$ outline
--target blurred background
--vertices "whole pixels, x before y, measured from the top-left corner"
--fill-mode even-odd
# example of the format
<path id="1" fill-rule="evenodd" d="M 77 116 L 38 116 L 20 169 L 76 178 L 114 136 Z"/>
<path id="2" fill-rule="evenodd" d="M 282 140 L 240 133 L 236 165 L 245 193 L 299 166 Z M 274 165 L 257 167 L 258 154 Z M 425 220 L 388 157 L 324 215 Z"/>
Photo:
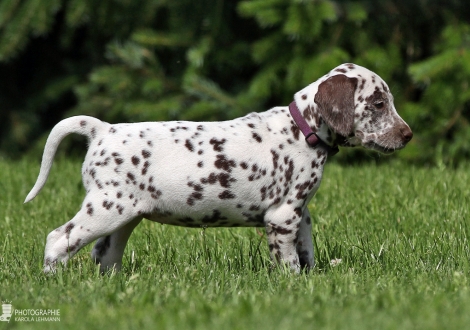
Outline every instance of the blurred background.
<path id="1" fill-rule="evenodd" d="M 0 0 L 0 159 L 14 159 L 25 155 L 40 156 L 48 132 L 60 119 L 77 114 L 91 115 L 112 123 L 145 121 L 178 120 L 210 121 L 231 119 L 255 111 L 264 111 L 273 106 L 289 104 L 295 92 L 314 81 L 342 62 L 352 62 L 366 67 L 379 74 L 389 85 L 394 95 L 397 110 L 413 129 L 415 136 L 406 148 L 392 156 L 410 162 L 427 165 L 443 164 L 456 165 L 470 158 L 470 12 L 467 1 L 399 0 L 332 1 L 258 0 L 248 1 L 214 0 Z M 343 148 L 335 158 L 340 162 L 375 161 L 390 158 Z M 69 138 L 65 143 L 64 153 L 71 154 L 87 147 Z"/>

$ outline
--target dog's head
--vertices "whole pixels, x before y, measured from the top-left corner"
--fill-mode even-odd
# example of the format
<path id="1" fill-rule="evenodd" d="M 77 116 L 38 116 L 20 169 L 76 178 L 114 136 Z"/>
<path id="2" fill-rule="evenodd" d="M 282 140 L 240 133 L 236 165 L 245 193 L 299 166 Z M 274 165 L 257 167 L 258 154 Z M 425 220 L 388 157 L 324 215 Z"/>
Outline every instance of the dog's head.
<path id="1" fill-rule="evenodd" d="M 356 146 L 361 145 L 366 148 L 376 150 L 383 153 L 389 153 L 402 148 L 411 140 L 413 134 L 410 128 L 397 113 L 393 103 L 393 97 L 388 86 L 379 76 L 367 69 L 353 64 L 344 64 L 335 68 L 328 74 L 296 94 L 295 98 L 301 112 L 310 112 L 309 117 L 320 117 L 322 122 L 336 135 L 336 143 L 345 146 Z"/>

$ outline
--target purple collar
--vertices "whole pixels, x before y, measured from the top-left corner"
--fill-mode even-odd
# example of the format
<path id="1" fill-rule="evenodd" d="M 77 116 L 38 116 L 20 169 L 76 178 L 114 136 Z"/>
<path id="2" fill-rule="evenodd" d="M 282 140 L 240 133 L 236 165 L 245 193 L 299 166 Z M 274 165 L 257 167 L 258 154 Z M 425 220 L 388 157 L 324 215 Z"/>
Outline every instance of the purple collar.
<path id="1" fill-rule="evenodd" d="M 305 119 L 300 112 L 294 100 L 293 102 L 290 103 L 289 108 L 290 113 L 293 119 L 305 137 L 306 142 L 311 146 L 314 147 L 321 143 L 327 148 L 328 154 L 331 157 L 340 151 L 337 146 L 332 147 L 328 145 L 317 136 L 317 135 L 311 128 L 308 124 Z"/>

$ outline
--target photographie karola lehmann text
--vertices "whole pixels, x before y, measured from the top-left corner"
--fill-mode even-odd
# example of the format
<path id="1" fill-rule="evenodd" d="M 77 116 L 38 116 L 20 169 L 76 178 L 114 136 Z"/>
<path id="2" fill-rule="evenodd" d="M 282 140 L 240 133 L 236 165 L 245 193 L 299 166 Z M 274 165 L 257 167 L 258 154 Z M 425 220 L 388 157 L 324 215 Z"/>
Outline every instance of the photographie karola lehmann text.
<path id="1" fill-rule="evenodd" d="M 56 322 L 60 321 L 60 309 L 14 309 L 12 314 L 14 320 L 18 322 Z"/>

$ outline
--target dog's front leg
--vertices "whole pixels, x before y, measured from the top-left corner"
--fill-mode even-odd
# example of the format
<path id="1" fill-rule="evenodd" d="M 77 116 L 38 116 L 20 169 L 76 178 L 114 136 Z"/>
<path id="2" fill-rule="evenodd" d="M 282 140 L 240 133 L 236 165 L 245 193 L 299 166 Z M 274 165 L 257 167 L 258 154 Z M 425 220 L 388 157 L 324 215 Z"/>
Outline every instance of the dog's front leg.
<path id="1" fill-rule="evenodd" d="M 270 253 L 273 260 L 279 263 L 283 263 L 289 266 L 296 273 L 300 272 L 300 265 L 299 257 L 296 246 L 298 240 L 302 217 L 302 212 L 298 209 L 293 210 L 286 210 L 273 212 L 266 215 L 265 224 L 267 234 Z"/>
<path id="2" fill-rule="evenodd" d="M 311 219 L 309 211 L 306 206 L 304 210 L 303 209 L 302 219 L 300 223 L 296 245 L 296 249 L 299 257 L 300 266 L 302 269 L 306 269 L 313 268 L 315 264 L 314 259 L 314 248 L 312 238 L 312 228 Z"/>

